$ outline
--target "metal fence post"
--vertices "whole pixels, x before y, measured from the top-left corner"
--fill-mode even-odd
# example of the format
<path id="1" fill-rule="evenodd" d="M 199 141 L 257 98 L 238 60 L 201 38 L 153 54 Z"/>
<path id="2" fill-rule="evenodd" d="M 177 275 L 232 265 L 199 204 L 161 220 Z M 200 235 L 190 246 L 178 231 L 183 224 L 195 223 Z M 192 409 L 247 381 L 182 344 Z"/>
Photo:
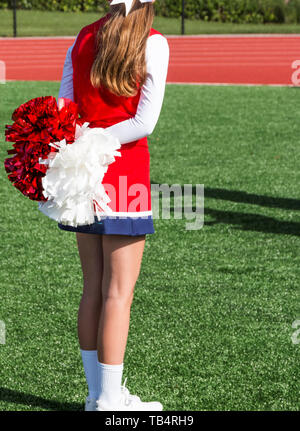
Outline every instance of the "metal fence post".
<path id="1" fill-rule="evenodd" d="M 184 35 L 185 33 L 185 0 L 182 0 L 182 4 L 181 21 L 181 34 Z"/>
<path id="2" fill-rule="evenodd" d="M 12 0 L 13 16 L 13 36 L 16 37 L 17 37 L 17 19 L 16 12 L 17 4 L 16 0 Z"/>

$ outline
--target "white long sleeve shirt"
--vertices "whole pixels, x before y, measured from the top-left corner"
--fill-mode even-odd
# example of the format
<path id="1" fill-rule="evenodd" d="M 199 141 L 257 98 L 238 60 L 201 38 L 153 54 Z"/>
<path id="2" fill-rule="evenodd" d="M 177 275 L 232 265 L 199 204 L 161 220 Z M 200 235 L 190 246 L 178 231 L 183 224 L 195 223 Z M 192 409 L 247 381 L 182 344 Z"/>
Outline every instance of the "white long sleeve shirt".
<path id="1" fill-rule="evenodd" d="M 120 122 L 106 128 L 112 135 L 119 139 L 121 144 L 135 141 L 151 134 L 155 127 L 159 117 L 163 103 L 169 60 L 169 47 L 167 39 L 160 34 L 155 34 L 148 37 L 146 44 L 146 66 L 147 74 L 145 84 L 142 86 L 140 98 L 135 116 L 129 119 Z M 76 41 L 67 51 L 59 93 L 59 97 L 63 97 L 68 98 L 74 101 L 73 80 L 73 70 L 71 54 Z"/>

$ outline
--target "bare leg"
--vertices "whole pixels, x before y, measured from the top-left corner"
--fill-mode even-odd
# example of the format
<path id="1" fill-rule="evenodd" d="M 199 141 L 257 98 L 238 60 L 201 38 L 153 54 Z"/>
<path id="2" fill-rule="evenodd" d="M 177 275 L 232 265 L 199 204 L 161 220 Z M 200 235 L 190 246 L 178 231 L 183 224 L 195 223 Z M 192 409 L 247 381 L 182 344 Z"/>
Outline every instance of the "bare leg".
<path id="1" fill-rule="evenodd" d="M 83 292 L 78 313 L 78 335 L 80 348 L 86 350 L 97 350 L 97 336 L 101 307 L 101 290 L 103 271 L 103 263 L 102 240 L 101 235 L 93 234 L 88 234 L 76 232 L 77 243 L 80 257 L 83 275 Z"/>
<path id="2" fill-rule="evenodd" d="M 145 235 L 134 237 L 119 235 L 102 235 L 103 255 L 103 266 L 102 297 L 103 301 L 101 314 L 99 323 L 98 340 L 98 360 L 103 363 L 114 365 L 123 363 L 127 341 L 129 326 L 131 304 L 133 299 L 134 289 L 139 274 L 145 243 Z"/>

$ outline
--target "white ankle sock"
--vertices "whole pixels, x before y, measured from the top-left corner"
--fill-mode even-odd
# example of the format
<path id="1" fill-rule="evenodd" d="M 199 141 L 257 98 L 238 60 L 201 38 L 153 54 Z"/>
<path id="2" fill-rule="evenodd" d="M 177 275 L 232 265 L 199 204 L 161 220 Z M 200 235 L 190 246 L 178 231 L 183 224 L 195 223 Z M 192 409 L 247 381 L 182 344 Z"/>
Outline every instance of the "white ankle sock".
<path id="1" fill-rule="evenodd" d="M 124 364 L 113 365 L 109 364 L 105 364 L 98 361 L 99 381 L 100 385 L 99 399 L 106 401 L 109 404 L 113 404 L 117 403 L 121 396 L 121 387 L 123 368 Z"/>
<path id="2" fill-rule="evenodd" d="M 89 398 L 98 399 L 99 393 L 99 382 L 98 369 L 97 362 L 98 364 L 97 350 L 84 350 L 80 349 L 81 354 L 85 373 L 88 386 L 89 394 Z"/>

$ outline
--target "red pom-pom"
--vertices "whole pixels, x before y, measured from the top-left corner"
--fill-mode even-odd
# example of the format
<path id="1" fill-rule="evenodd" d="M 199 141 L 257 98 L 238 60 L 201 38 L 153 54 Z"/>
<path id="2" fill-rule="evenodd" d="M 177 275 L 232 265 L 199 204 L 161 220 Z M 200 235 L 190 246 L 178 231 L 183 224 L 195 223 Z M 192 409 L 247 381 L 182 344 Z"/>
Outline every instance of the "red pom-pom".
<path id="1" fill-rule="evenodd" d="M 65 103 L 63 108 L 59 110 L 57 104 L 56 100 L 53 96 L 39 97 L 28 101 L 17 108 L 12 115 L 13 125 L 6 125 L 5 131 L 6 141 L 14 142 L 13 149 L 7 150 L 7 154 L 14 154 L 13 157 L 5 159 L 4 164 L 9 179 L 17 189 L 32 200 L 43 201 L 47 200 L 43 195 L 42 179 L 45 175 L 48 166 L 39 163 L 39 158 L 46 159 L 50 151 L 58 151 L 48 144 L 66 139 L 67 144 L 74 143 L 76 125 L 78 118 L 78 105 L 68 99 L 64 99 Z"/>

